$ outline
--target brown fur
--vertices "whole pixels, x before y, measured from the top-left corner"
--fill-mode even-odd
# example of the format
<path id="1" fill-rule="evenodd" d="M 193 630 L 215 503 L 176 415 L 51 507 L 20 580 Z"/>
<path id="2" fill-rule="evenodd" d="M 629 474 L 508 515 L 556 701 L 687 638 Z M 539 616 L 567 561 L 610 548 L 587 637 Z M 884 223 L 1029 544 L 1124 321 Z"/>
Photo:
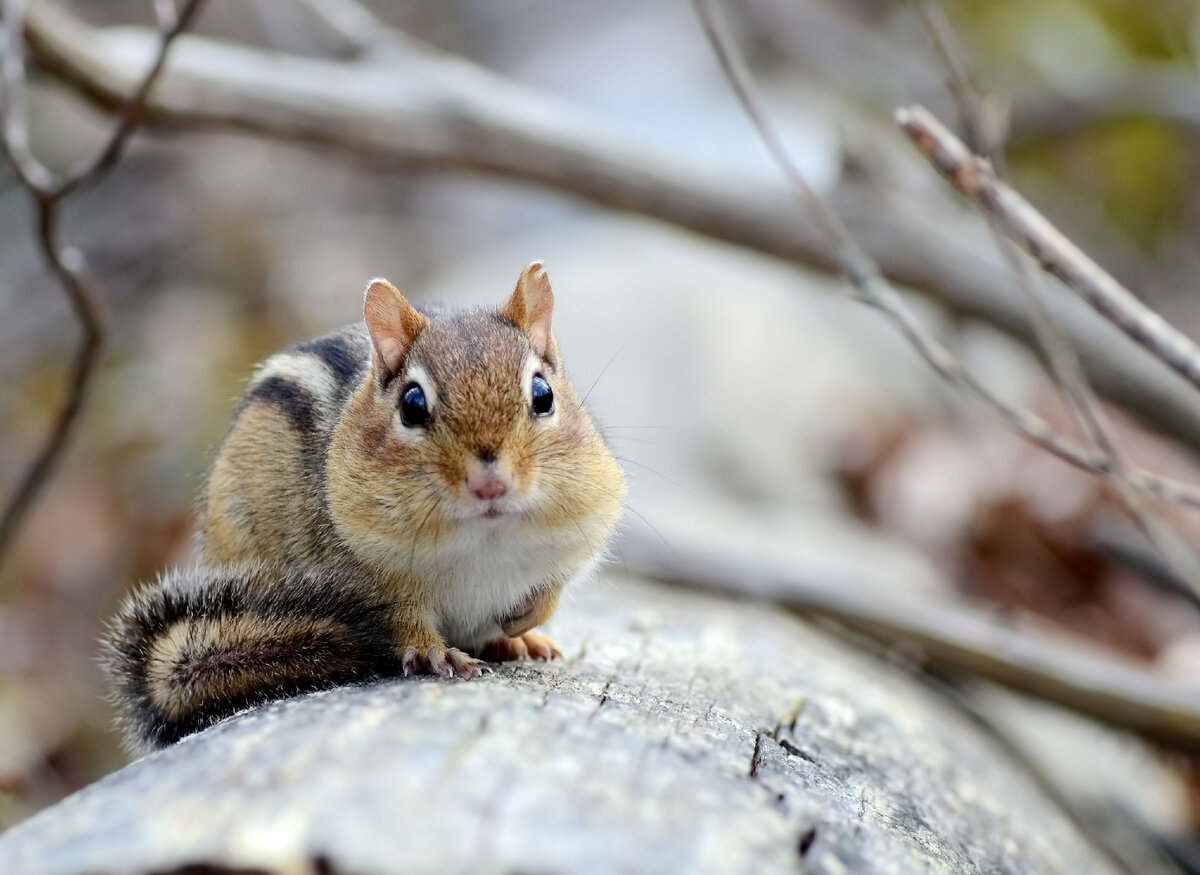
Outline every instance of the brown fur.
<path id="1" fill-rule="evenodd" d="M 510 616 L 503 618 L 501 624 L 505 634 L 511 637 L 518 637 L 546 622 L 555 612 L 563 587 L 561 585 L 547 587 L 536 590 L 522 606 Z"/>
<path id="2" fill-rule="evenodd" d="M 625 489 L 623 475 L 567 379 L 550 326 L 554 295 L 539 263 L 527 268 L 501 308 L 429 315 L 419 313 L 384 279 L 372 282 L 364 305 L 365 323 L 297 345 L 267 360 L 251 381 L 214 463 L 204 501 L 204 562 L 254 570 L 210 581 L 203 569 L 194 583 L 139 596 L 123 609 L 128 617 L 110 639 L 118 695 L 141 736 L 162 744 L 225 715 L 232 703 L 253 703 L 332 680 L 375 676 L 391 664 L 401 671 L 475 677 L 482 666 L 469 652 L 500 659 L 558 656 L 557 646 L 532 630 L 552 616 L 563 587 L 598 560 L 619 516 Z M 425 425 L 401 422 L 400 398 L 415 384 L 425 391 L 429 418 Z M 553 391 L 553 412 L 535 412 L 531 400 L 533 373 L 542 375 Z M 483 498 L 472 489 L 470 477 L 496 478 L 506 491 Z M 330 586 L 330 600 L 303 588 Z"/>
<path id="3" fill-rule="evenodd" d="M 555 592 L 601 551 L 618 516 L 624 492 L 623 476 L 561 368 L 557 345 L 549 330 L 553 296 L 545 274 L 536 263 L 525 270 L 511 296 L 500 309 L 429 316 L 418 314 L 391 285 L 377 279 L 367 294 L 367 325 L 371 338 L 361 378 L 328 428 L 320 478 L 306 467 L 301 447 L 306 437 L 265 401 L 247 405 L 235 423 L 215 464 L 209 490 L 206 548 L 212 560 L 239 561 L 280 556 L 303 563 L 359 566 L 374 578 L 382 595 L 398 603 L 393 624 L 397 645 L 424 648 L 448 644 L 437 623 L 421 614 L 435 599 L 438 581 L 421 576 L 419 559 L 456 536 L 464 524 L 446 511 L 446 503 L 470 501 L 466 474 L 486 454 L 511 477 L 513 498 L 539 496 L 522 514 L 519 525 L 531 531 L 556 532 L 572 542 L 557 548 L 555 568 L 528 582 L 528 593 Z M 406 439 L 396 414 L 405 381 L 393 378 L 415 364 L 424 370 L 437 391 L 432 424 L 423 440 Z M 531 417 L 521 366 L 532 354 L 553 390 L 557 412 L 553 428 Z M 528 627 L 508 634 L 519 635 L 552 616 L 556 596 Z M 383 347 L 394 355 L 391 365 L 384 361 Z"/>
<path id="4" fill-rule="evenodd" d="M 550 324 L 553 305 L 553 292 L 541 262 L 532 262 L 521 274 L 513 294 L 500 311 L 501 316 L 513 324 L 528 337 L 533 347 L 542 358 L 553 364 L 555 359 L 549 354 L 552 342 Z"/>
<path id="5" fill-rule="evenodd" d="M 397 673 L 399 666 L 392 640 L 385 627 L 389 609 L 366 579 L 352 572 L 300 572 L 266 564 L 208 567 L 174 572 L 125 599 L 104 640 L 104 663 L 131 749 L 166 745 L 247 707 L 288 695 Z"/>
<path id="6" fill-rule="evenodd" d="M 280 561 L 308 564 L 325 552 L 313 526 L 307 523 L 320 513 L 304 479 L 303 451 L 296 434 L 285 416 L 267 402 L 254 402 L 241 412 L 235 428 L 230 432 L 211 471 L 207 493 L 205 540 L 206 561 L 213 563 L 248 561 L 270 557 Z"/>
<path id="7" fill-rule="evenodd" d="M 352 653 L 347 650 L 337 650 L 342 630 L 329 618 L 241 615 L 179 621 L 154 640 L 148 662 L 147 679 L 150 699 L 171 721 L 187 717 L 205 702 L 218 697 L 246 698 L 257 691 L 278 686 L 295 670 L 291 663 L 318 648 L 327 652 L 321 668 L 332 673 L 351 669 Z M 180 685 L 189 688 L 189 697 L 179 696 Z"/>

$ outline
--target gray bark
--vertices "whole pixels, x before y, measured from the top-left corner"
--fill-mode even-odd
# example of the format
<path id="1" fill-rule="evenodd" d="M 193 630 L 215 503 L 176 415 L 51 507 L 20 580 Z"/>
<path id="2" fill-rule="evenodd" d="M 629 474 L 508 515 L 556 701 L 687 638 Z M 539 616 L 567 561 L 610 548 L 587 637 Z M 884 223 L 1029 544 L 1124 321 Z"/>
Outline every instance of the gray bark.
<path id="1" fill-rule="evenodd" d="M 160 873 L 202 864 L 226 871 L 377 873 L 653 872 L 738 873 L 1108 873 L 1114 870 L 1020 768 L 962 714 L 913 678 L 774 609 L 608 578 L 567 600 L 553 628 L 569 657 L 554 664 L 513 664 L 471 683 L 406 678 L 307 696 L 250 711 L 129 766 L 0 836 L 0 873 Z"/>

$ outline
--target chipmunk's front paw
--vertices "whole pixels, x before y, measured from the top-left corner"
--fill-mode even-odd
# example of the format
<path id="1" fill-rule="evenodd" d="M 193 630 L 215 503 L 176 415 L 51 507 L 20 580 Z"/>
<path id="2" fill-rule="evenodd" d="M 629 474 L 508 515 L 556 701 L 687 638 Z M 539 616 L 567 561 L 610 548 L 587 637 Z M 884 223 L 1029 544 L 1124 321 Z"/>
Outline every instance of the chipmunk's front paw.
<path id="1" fill-rule="evenodd" d="M 547 661 L 556 657 L 561 658 L 562 654 L 553 640 L 543 635 L 533 632 L 527 632 L 520 636 L 497 639 L 483 646 L 480 650 L 480 656 L 487 660 L 500 662 L 524 659 L 543 660 Z"/>
<path id="2" fill-rule="evenodd" d="M 479 676 L 488 670 L 483 661 L 472 657 L 457 648 L 449 648 L 439 645 L 430 646 L 424 653 L 411 646 L 405 647 L 401 653 L 401 666 L 404 675 L 427 674 L 449 678 L 471 679 Z"/>

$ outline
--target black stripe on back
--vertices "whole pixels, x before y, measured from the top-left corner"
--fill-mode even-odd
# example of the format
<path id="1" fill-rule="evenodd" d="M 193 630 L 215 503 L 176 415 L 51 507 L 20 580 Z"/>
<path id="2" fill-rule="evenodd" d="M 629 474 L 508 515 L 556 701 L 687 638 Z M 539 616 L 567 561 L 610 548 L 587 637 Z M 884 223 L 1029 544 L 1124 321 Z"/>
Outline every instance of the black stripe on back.
<path id="1" fill-rule="evenodd" d="M 308 391 L 288 379 L 278 376 L 272 376 L 252 387 L 243 397 L 239 412 L 255 401 L 260 399 L 272 403 L 281 409 L 296 429 L 306 435 L 312 434 L 316 422 L 315 400 Z"/>
<path id="2" fill-rule="evenodd" d="M 331 334 L 298 344 L 295 349 L 300 352 L 314 355 L 328 366 L 338 385 L 339 395 L 344 394 L 346 388 L 352 382 L 356 382 L 364 366 L 359 354 L 342 334 Z"/>

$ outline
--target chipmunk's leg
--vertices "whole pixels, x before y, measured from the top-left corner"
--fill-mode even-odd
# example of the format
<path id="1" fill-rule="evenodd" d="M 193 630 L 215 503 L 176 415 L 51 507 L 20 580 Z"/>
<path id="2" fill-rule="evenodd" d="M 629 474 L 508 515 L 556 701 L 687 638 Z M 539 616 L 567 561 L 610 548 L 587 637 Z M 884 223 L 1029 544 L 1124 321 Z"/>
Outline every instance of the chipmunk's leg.
<path id="1" fill-rule="evenodd" d="M 412 617 L 397 618 L 392 621 L 402 671 L 405 676 L 416 674 L 429 674 L 443 677 L 469 679 L 480 676 L 486 669 L 484 662 L 469 655 L 461 650 L 449 646 L 426 621 Z"/>
<path id="2" fill-rule="evenodd" d="M 482 658 L 493 661 L 508 661 L 526 658 L 538 660 L 548 660 L 563 656 L 556 643 L 546 636 L 530 631 L 548 620 L 556 609 L 562 590 L 562 585 L 540 588 L 532 593 L 525 603 L 510 615 L 499 622 L 506 637 L 488 642 L 479 649 L 479 654 Z"/>

